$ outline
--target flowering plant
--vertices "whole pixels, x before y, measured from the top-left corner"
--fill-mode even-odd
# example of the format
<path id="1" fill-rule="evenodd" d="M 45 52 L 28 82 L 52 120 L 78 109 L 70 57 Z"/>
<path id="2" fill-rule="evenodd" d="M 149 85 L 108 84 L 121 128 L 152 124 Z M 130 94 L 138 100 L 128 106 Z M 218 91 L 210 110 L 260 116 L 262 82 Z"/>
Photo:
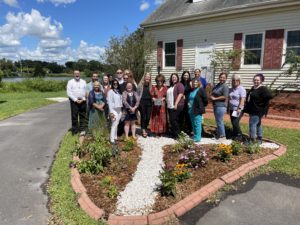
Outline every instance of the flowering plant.
<path id="1" fill-rule="evenodd" d="M 232 151 L 232 147 L 231 145 L 219 144 L 217 145 L 218 157 L 222 162 L 226 162 L 231 160 Z"/>
<path id="2" fill-rule="evenodd" d="M 206 165 L 208 161 L 207 152 L 206 154 L 205 150 L 199 149 L 187 149 L 181 156 L 179 160 L 179 163 L 183 163 L 187 165 L 187 167 L 193 168 L 197 168 L 195 169 L 202 167 Z"/>
<path id="3" fill-rule="evenodd" d="M 180 182 L 182 182 L 187 179 L 191 177 L 191 173 L 186 169 L 187 165 L 188 164 L 177 164 L 174 169 L 173 171 L 173 175 L 175 176 L 177 181 Z"/>

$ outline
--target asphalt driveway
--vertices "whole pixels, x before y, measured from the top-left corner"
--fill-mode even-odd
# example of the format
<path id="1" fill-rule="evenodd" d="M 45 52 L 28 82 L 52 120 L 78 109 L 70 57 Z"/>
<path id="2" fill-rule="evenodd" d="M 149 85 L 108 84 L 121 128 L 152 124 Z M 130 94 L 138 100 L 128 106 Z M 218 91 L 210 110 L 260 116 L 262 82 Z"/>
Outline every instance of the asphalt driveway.
<path id="1" fill-rule="evenodd" d="M 68 101 L 51 105 L 26 113 L 1 121 L 0 122 L 0 201 L 0 225 L 41 225 L 46 223 L 49 217 L 47 206 L 48 197 L 45 191 L 45 184 L 49 176 L 49 171 L 56 152 L 63 137 L 71 125 L 70 118 L 71 115 Z"/>

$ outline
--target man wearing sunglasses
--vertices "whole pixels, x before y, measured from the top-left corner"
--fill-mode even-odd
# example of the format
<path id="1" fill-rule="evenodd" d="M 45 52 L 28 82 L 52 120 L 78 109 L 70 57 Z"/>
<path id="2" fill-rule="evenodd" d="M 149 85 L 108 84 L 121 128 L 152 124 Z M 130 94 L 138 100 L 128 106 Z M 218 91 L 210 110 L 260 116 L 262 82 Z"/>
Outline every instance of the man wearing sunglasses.
<path id="1" fill-rule="evenodd" d="M 119 68 L 116 72 L 116 78 L 118 81 L 120 85 L 124 82 L 123 75 L 123 71 L 120 69 Z"/>

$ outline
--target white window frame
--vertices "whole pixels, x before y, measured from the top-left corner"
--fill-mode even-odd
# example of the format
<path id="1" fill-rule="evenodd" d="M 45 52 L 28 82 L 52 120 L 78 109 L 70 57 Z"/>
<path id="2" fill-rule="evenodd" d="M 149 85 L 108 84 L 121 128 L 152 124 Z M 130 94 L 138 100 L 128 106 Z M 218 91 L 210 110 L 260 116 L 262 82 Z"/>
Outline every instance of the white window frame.
<path id="1" fill-rule="evenodd" d="M 284 33 L 284 39 L 283 46 L 282 59 L 282 63 L 281 67 L 283 65 L 286 59 L 287 48 L 287 44 L 288 32 L 291 31 L 300 31 L 300 27 L 299 29 L 295 29 L 285 30 Z M 285 65 L 284 64 L 283 69 L 285 69 L 289 68 L 289 65 Z"/>
<path id="2" fill-rule="evenodd" d="M 163 51 L 163 69 L 167 68 L 168 69 L 176 69 L 177 61 L 177 42 L 175 41 L 167 41 L 169 42 L 164 42 Z M 166 66 L 165 63 L 165 54 L 166 56 L 165 52 L 166 44 L 170 44 L 168 43 L 174 43 L 175 45 L 175 66 Z"/>
<path id="3" fill-rule="evenodd" d="M 245 68 L 262 69 L 263 67 L 264 54 L 265 36 L 265 31 L 261 32 L 245 33 L 243 33 L 242 46 L 242 48 L 243 52 L 241 58 L 241 68 Z M 255 34 L 262 34 L 262 39 L 261 56 L 261 60 L 260 64 L 256 64 L 250 65 L 246 64 L 246 65 L 244 64 L 245 56 L 244 54 L 246 37 L 248 35 L 253 35 Z"/>

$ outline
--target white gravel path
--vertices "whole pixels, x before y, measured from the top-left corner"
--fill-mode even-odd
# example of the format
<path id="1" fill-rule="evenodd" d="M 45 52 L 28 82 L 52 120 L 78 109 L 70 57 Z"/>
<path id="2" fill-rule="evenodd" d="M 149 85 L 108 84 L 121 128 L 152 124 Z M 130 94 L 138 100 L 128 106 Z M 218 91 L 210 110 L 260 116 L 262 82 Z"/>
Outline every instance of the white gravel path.
<path id="1" fill-rule="evenodd" d="M 159 138 L 150 137 L 146 138 L 139 138 L 138 143 L 142 150 L 142 154 L 141 159 L 138 165 L 132 181 L 128 184 L 123 192 L 121 192 L 118 198 L 116 214 L 125 215 L 142 215 L 150 213 L 151 207 L 155 202 L 155 198 L 158 194 L 155 190 L 160 182 L 158 177 L 160 171 L 164 165 L 163 158 L 163 152 L 162 147 L 166 145 L 175 144 L 175 140 L 169 138 L 161 137 Z"/>
<path id="2" fill-rule="evenodd" d="M 158 138 L 151 137 L 145 138 L 138 138 L 138 143 L 142 150 L 141 160 L 138 165 L 132 181 L 128 183 L 124 191 L 119 194 L 117 205 L 117 210 L 115 213 L 118 215 L 143 215 L 151 213 L 151 208 L 155 202 L 155 199 L 158 193 L 156 190 L 158 184 L 160 184 L 159 173 L 164 165 L 163 158 L 163 146 L 168 145 L 174 144 L 177 142 L 174 139 L 162 137 Z M 218 144 L 223 143 L 229 146 L 232 142 L 232 140 L 227 140 L 219 141 L 215 139 L 209 138 L 202 138 L 200 143 L 196 143 L 199 145 L 212 144 Z M 265 142 L 259 147 L 276 149 L 280 147 L 277 144 Z"/>

